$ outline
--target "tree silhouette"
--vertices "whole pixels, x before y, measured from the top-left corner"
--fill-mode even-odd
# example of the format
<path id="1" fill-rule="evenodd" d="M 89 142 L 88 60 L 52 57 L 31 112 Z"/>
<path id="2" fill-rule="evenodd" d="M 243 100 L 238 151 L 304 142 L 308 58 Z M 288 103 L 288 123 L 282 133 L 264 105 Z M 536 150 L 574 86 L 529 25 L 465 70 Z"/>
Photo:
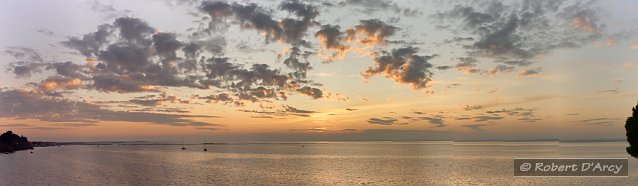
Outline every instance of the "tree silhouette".
<path id="1" fill-rule="evenodd" d="M 637 109 L 638 107 L 638 103 L 637 106 L 631 109 L 633 111 L 631 116 L 627 118 L 625 126 L 627 140 L 629 144 L 629 147 L 626 147 L 627 153 L 636 158 L 638 158 L 638 113 Z"/>

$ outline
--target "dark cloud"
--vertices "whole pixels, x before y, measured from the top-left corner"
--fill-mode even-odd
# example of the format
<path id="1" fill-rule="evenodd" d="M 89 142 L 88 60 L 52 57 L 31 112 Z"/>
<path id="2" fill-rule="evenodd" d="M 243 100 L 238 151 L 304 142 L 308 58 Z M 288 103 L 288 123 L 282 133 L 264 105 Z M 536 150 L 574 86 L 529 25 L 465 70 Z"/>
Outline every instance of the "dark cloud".
<path id="1" fill-rule="evenodd" d="M 533 118 L 526 117 L 518 119 L 520 121 L 529 122 L 533 122 L 540 121 L 543 119 Z"/>
<path id="2" fill-rule="evenodd" d="M 337 25 L 331 25 L 327 24 L 329 25 L 323 25 L 320 30 L 315 33 L 315 37 L 319 39 L 322 46 L 327 49 L 334 49 L 339 51 L 343 51 L 349 48 L 350 47 L 345 46 L 342 43 L 344 38 L 343 37 L 344 32 L 341 32 L 340 27 Z"/>
<path id="3" fill-rule="evenodd" d="M 6 70 L 13 73 L 17 78 L 27 78 L 31 77 L 32 74 L 42 72 L 42 69 L 47 65 L 43 63 L 35 63 L 23 61 L 17 61 L 19 62 L 10 63 L 7 68 Z"/>
<path id="4" fill-rule="evenodd" d="M 36 29 L 36 32 L 49 36 L 56 36 L 56 33 L 50 30 L 42 28 L 38 28 L 40 29 Z"/>
<path id="5" fill-rule="evenodd" d="M 504 117 L 498 116 L 476 116 L 472 118 L 475 119 L 475 122 L 481 122 L 488 121 L 499 120 L 504 119 Z"/>
<path id="6" fill-rule="evenodd" d="M 308 95 L 314 99 L 322 98 L 323 97 L 323 93 L 320 89 L 309 87 L 306 87 L 308 86 L 297 89 L 296 91 L 302 94 Z"/>
<path id="7" fill-rule="evenodd" d="M 44 60 L 43 58 L 37 50 L 31 48 L 21 47 L 8 47 L 4 52 L 4 53 L 13 57 L 19 60 L 29 62 L 43 62 Z"/>
<path id="8" fill-rule="evenodd" d="M 351 108 L 347 108 L 344 110 L 351 111 L 356 111 L 359 109 Z"/>
<path id="9" fill-rule="evenodd" d="M 488 74 L 493 75 L 494 75 L 500 72 L 510 72 L 514 70 L 516 68 L 513 66 L 509 66 L 500 64 L 495 67 L 487 72 Z"/>
<path id="10" fill-rule="evenodd" d="M 195 129 L 202 130 L 209 130 L 213 131 L 222 130 L 227 130 L 223 128 L 219 128 L 217 127 L 218 128 L 211 127 L 195 127 Z"/>
<path id="11" fill-rule="evenodd" d="M 153 34 L 156 30 L 148 25 L 146 22 L 138 18 L 125 17 L 121 17 L 116 19 L 113 25 L 119 29 L 119 33 L 122 38 L 130 42 L 137 42 L 139 43 L 148 42 L 148 36 Z"/>
<path id="12" fill-rule="evenodd" d="M 469 125 L 463 125 L 462 127 L 468 128 L 476 131 L 486 131 L 481 127 L 490 126 L 486 124 L 471 124 Z"/>
<path id="13" fill-rule="evenodd" d="M 466 71 L 476 67 L 477 60 L 475 58 L 469 57 L 462 57 L 457 59 L 460 61 L 459 63 L 455 65 L 455 68 L 460 71 Z"/>
<path id="14" fill-rule="evenodd" d="M 518 2 L 494 1 L 479 4 L 471 2 L 465 2 L 457 5 L 450 10 L 437 14 L 433 17 L 440 18 L 446 22 L 451 20 L 460 22 L 461 28 L 456 30 L 461 34 L 470 34 L 472 39 L 446 40 L 450 43 L 459 43 L 467 49 L 470 57 L 486 57 L 504 65 L 490 71 L 490 75 L 496 72 L 508 72 L 517 67 L 527 66 L 537 61 L 539 57 L 559 48 L 566 48 L 579 47 L 600 37 L 598 32 L 601 28 L 594 3 L 588 2 L 546 1 L 528 1 Z M 470 67 L 469 62 L 463 66 Z M 577 28 L 580 32 L 573 30 Z M 466 44 L 470 41 L 474 43 Z"/>
<path id="15" fill-rule="evenodd" d="M 165 60 L 175 60 L 177 59 L 177 55 L 176 53 L 184 44 L 178 40 L 177 39 L 175 34 L 171 33 L 157 33 L 152 36 L 153 44 L 154 48 L 158 55 L 162 57 Z"/>
<path id="16" fill-rule="evenodd" d="M 216 103 L 220 102 L 227 103 L 233 103 L 240 104 L 237 102 L 235 102 L 233 98 L 229 94 L 225 93 L 220 93 L 222 94 L 216 94 L 198 98 L 208 100 L 205 102 Z"/>
<path id="17" fill-rule="evenodd" d="M 612 118 L 591 118 L 593 119 L 589 119 L 578 121 L 577 122 L 585 125 L 604 126 L 613 126 L 618 124 L 622 124 L 622 123 L 617 121 L 620 119 Z"/>
<path id="18" fill-rule="evenodd" d="M 271 111 L 261 110 L 251 110 L 241 109 L 237 111 L 252 113 L 260 114 L 263 116 L 295 116 L 306 117 L 310 117 L 309 113 L 310 114 L 317 113 L 319 112 L 313 111 L 300 109 L 287 105 L 282 105 L 282 106 Z"/>
<path id="19" fill-rule="evenodd" d="M 67 82 L 72 79 L 74 79 L 73 81 L 80 81 L 86 79 L 85 72 L 86 70 L 84 66 L 78 65 L 71 62 L 49 62 L 45 63 L 41 62 L 36 62 L 18 61 L 9 64 L 6 70 L 14 74 L 18 78 L 29 78 L 32 74 L 37 73 L 41 73 L 45 70 L 50 70 L 54 71 L 57 75 L 48 78 L 49 81 L 64 81 L 65 78 Z"/>
<path id="20" fill-rule="evenodd" d="M 437 127 L 443 127 L 445 126 L 444 122 L 442 118 L 430 117 L 418 117 L 418 119 L 423 120 L 425 120 L 429 122 Z"/>
<path id="21" fill-rule="evenodd" d="M 290 50 L 289 55 L 283 62 L 291 71 L 287 73 L 272 68 L 265 64 L 253 64 L 246 68 L 242 65 L 232 63 L 230 58 L 221 56 L 226 45 L 226 40 L 222 37 L 212 37 L 187 41 L 182 41 L 173 33 L 158 32 L 141 19 L 125 17 L 116 19 L 112 25 L 100 25 L 98 32 L 85 35 L 82 40 L 72 38 L 67 41 L 67 47 L 77 50 L 88 57 L 96 57 L 95 62 L 87 64 L 88 66 L 78 74 L 58 73 L 66 77 L 74 77 L 82 79 L 86 87 L 105 92 L 116 92 L 123 93 L 136 92 L 161 91 L 163 87 L 184 87 L 200 89 L 218 88 L 228 91 L 234 105 L 243 105 L 242 101 L 257 102 L 263 99 L 287 99 L 287 94 L 298 93 L 305 94 L 315 98 L 322 97 L 317 88 L 309 87 L 312 82 L 305 80 L 307 72 L 311 68 L 307 58 L 310 53 L 295 46 Z M 199 8 L 204 8 L 213 16 L 233 16 L 240 20 L 246 21 L 241 25 L 259 29 L 268 29 L 268 25 L 262 25 L 264 16 L 268 17 L 268 12 L 253 4 L 248 5 L 216 3 L 206 2 Z M 314 7 L 307 5 L 300 4 L 296 1 L 290 1 L 282 4 L 281 8 L 302 17 L 309 16 L 315 18 Z M 25 68 L 21 74 L 29 74 L 38 68 Z M 205 57 L 206 52 L 214 56 L 209 58 Z M 231 14 L 223 13 L 230 10 Z"/>
<path id="22" fill-rule="evenodd" d="M 503 113 L 512 116 L 529 116 L 534 117 L 534 109 L 515 108 L 513 109 L 503 109 L 486 111 L 487 114 L 499 114 Z"/>
<path id="23" fill-rule="evenodd" d="M 59 75 L 66 77 L 73 78 L 82 78 L 82 79 L 86 78 L 85 74 L 86 70 L 85 71 L 85 66 L 76 64 L 69 61 L 65 62 L 62 62 L 48 63 L 47 69 L 51 70 L 55 70 L 55 72 Z"/>
<path id="24" fill-rule="evenodd" d="M 450 83 L 452 84 L 448 84 L 447 86 L 448 90 L 450 88 L 455 88 L 463 85 L 460 83 Z"/>
<path id="25" fill-rule="evenodd" d="M 286 112 L 293 113 L 303 114 L 307 114 L 316 113 L 315 111 L 304 110 L 295 108 L 287 105 L 284 106 Z"/>
<path id="26" fill-rule="evenodd" d="M 366 34 L 368 37 L 360 41 L 366 43 L 385 43 L 385 39 L 395 34 L 399 29 L 399 28 L 385 23 L 377 19 L 370 19 L 368 20 L 360 20 L 360 24 L 355 26 L 355 28 L 347 31 L 349 37 L 354 37 L 354 34 Z"/>
<path id="27" fill-rule="evenodd" d="M 93 88 L 100 91 L 107 92 L 117 92 L 121 93 L 140 92 L 155 92 L 160 91 L 155 87 L 150 85 L 146 85 L 136 81 L 132 81 L 121 79 L 120 77 L 113 75 L 97 75 L 92 78 L 93 82 Z"/>
<path id="28" fill-rule="evenodd" d="M 72 37 L 67 40 L 61 43 L 65 46 L 77 50 L 81 54 L 87 57 L 96 57 L 99 53 L 100 48 L 108 42 L 108 38 L 113 32 L 113 25 L 104 24 L 99 26 L 97 31 L 95 32 L 83 35 L 82 38 Z"/>
<path id="29" fill-rule="evenodd" d="M 466 111 L 475 110 L 479 110 L 483 108 L 483 106 L 479 105 L 466 105 L 463 109 Z"/>
<path id="30" fill-rule="evenodd" d="M 200 56 L 201 52 L 208 52 L 212 54 L 223 54 L 224 51 L 227 45 L 227 40 L 223 37 L 213 37 L 203 40 L 190 41 L 192 42 L 185 45 L 182 50 L 185 54 L 186 57 L 190 59 L 195 59 Z"/>
<path id="31" fill-rule="evenodd" d="M 289 55 L 284 61 L 284 64 L 288 67 L 293 70 L 293 73 L 291 73 L 291 76 L 297 79 L 306 79 L 308 70 L 312 69 L 308 60 L 309 55 L 313 53 L 307 52 L 303 52 L 297 47 L 293 47 L 288 51 Z"/>
<path id="32" fill-rule="evenodd" d="M 395 125 L 398 120 L 394 118 L 390 117 L 385 117 L 381 118 L 370 118 L 366 121 L 371 124 L 386 125 Z"/>
<path id="33" fill-rule="evenodd" d="M 538 67 L 538 68 L 531 69 L 527 69 L 520 72 L 519 75 L 522 76 L 527 76 L 540 75 L 542 72 L 542 68 Z"/>
<path id="34" fill-rule="evenodd" d="M 336 4 L 342 6 L 350 6 L 355 7 L 357 11 L 360 11 L 367 14 L 372 14 L 378 11 L 391 11 L 398 14 L 406 16 L 415 16 L 421 14 L 419 10 L 408 8 L 401 8 L 398 4 L 393 2 L 389 0 L 345 0 Z"/>
<path id="35" fill-rule="evenodd" d="M 134 99 L 128 101 L 128 102 L 144 106 L 153 107 L 160 105 L 161 105 L 166 102 L 169 102 L 174 103 L 178 101 L 176 96 L 173 96 L 164 94 L 160 94 L 160 96 L 154 96 L 154 95 L 142 97 L 138 97 Z"/>
<path id="36" fill-rule="evenodd" d="M 429 69 L 433 67 L 429 62 L 429 60 L 436 56 L 422 56 L 416 55 L 418 48 L 408 47 L 393 50 L 391 53 L 383 52 L 380 56 L 378 53 L 374 60 L 377 66 L 373 67 L 369 67 L 365 72 L 362 72 L 362 76 L 366 78 L 375 75 L 381 75 L 393 80 L 398 83 L 411 85 L 415 89 L 419 89 L 426 88 L 431 80 L 432 73 Z"/>
<path id="37" fill-rule="evenodd" d="M 442 71 L 447 70 L 452 68 L 452 66 L 444 65 L 442 66 L 436 66 L 435 68 L 438 70 Z"/>
<path id="38" fill-rule="evenodd" d="M 281 9 L 293 13 L 302 20 L 288 18 L 281 20 L 281 24 L 286 37 L 288 41 L 296 42 L 300 42 L 301 39 L 305 34 L 309 27 L 313 24 L 313 20 L 318 16 L 320 12 L 316 6 L 305 4 L 298 0 L 289 0 L 281 3 L 279 7 Z"/>
<path id="39" fill-rule="evenodd" d="M 115 111 L 102 108 L 99 105 L 62 99 L 49 98 L 42 94 L 33 91 L 21 90 L 3 90 L 0 94 L 0 104 L 5 106 L 0 107 L 0 117 L 18 119 L 35 119 L 50 122 L 73 122 L 94 123 L 100 121 L 139 122 L 149 123 L 173 126 L 222 126 L 222 125 L 196 121 L 192 120 L 195 118 L 216 118 L 216 116 L 191 115 L 164 114 L 141 112 L 135 112 Z"/>
<path id="40" fill-rule="evenodd" d="M 306 42 L 302 39 L 310 26 L 312 26 L 314 18 L 319 14 L 318 8 L 312 5 L 306 4 L 296 0 L 283 1 L 279 6 L 279 9 L 292 13 L 298 17 L 297 19 L 293 18 L 285 18 L 281 20 L 275 20 L 272 16 L 269 10 L 256 4 L 252 3 L 245 5 L 236 3 L 232 4 L 216 1 L 217 2 L 207 1 L 203 2 L 199 8 L 202 11 L 208 14 L 211 18 L 207 32 L 222 30 L 229 25 L 223 20 L 226 18 L 232 18 L 238 22 L 242 28 L 254 29 L 265 34 L 266 43 L 273 41 L 281 41 L 297 45 L 305 43 Z"/>

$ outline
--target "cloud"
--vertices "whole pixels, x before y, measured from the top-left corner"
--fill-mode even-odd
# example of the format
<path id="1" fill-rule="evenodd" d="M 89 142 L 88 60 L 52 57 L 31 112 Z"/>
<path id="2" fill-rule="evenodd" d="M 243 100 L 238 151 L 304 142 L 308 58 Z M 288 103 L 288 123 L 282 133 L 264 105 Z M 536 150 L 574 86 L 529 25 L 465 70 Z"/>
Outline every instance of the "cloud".
<path id="1" fill-rule="evenodd" d="M 512 116 L 529 116 L 534 117 L 534 109 L 515 108 L 513 109 L 503 109 L 486 111 L 487 114 L 499 114 L 503 113 Z"/>
<path id="2" fill-rule="evenodd" d="M 350 39 L 356 38 L 356 34 L 363 34 L 368 37 L 358 40 L 364 44 L 368 43 L 377 44 L 382 44 L 386 42 L 386 38 L 391 36 L 395 34 L 399 29 L 399 28 L 385 23 L 377 19 L 369 19 L 367 20 L 360 20 L 360 24 L 355 26 L 354 29 L 346 30 L 346 33 Z"/>
<path id="3" fill-rule="evenodd" d="M 338 59 L 343 58 L 348 51 L 351 51 L 359 53 L 363 55 L 369 55 L 369 51 L 376 46 L 381 45 L 385 45 L 387 38 L 395 35 L 399 28 L 388 24 L 377 19 L 368 19 L 364 20 L 360 20 L 358 25 L 356 25 L 352 28 L 346 29 L 345 31 L 341 31 L 339 26 L 327 24 L 322 26 L 320 30 L 315 33 L 315 37 L 318 39 L 322 49 L 331 50 L 335 50 L 331 55 L 325 56 L 319 52 L 319 56 L 327 60 L 323 63 L 328 63 Z"/>
<path id="4" fill-rule="evenodd" d="M 199 97 L 200 99 L 204 99 L 208 101 L 205 102 L 214 103 L 222 102 L 225 103 L 231 103 L 240 104 L 240 103 L 235 101 L 229 94 L 225 93 L 220 93 L 222 94 L 215 94 L 203 97 Z"/>
<path id="5" fill-rule="evenodd" d="M 453 24 L 459 24 L 458 29 L 452 29 L 460 35 L 471 35 L 472 40 L 446 40 L 450 43 L 457 43 L 467 50 L 468 57 L 478 57 L 491 59 L 505 66 L 491 70 L 489 74 L 494 74 L 498 72 L 508 72 L 518 67 L 527 66 L 537 61 L 542 56 L 556 49 L 580 47 L 601 37 L 600 32 L 601 26 L 598 22 L 598 14 L 594 3 L 577 1 L 573 2 L 561 1 L 527 1 L 523 3 L 503 1 L 491 1 L 487 3 L 479 4 L 471 2 L 465 2 L 457 4 L 452 9 L 430 16 L 439 19 L 439 21 Z M 472 68 L 472 62 L 461 65 L 466 69 Z M 584 31 L 575 34 L 573 27 Z M 473 42 L 468 45 L 468 41 Z"/>
<path id="6" fill-rule="evenodd" d="M 520 72 L 519 75 L 520 76 L 529 76 L 540 75 L 542 72 L 542 68 L 540 67 L 532 69 L 527 69 Z"/>
<path id="7" fill-rule="evenodd" d="M 496 73 L 503 72 L 510 72 L 514 70 L 516 68 L 513 66 L 508 66 L 499 64 L 494 68 L 488 71 L 487 73 L 490 75 L 495 75 Z"/>
<path id="8" fill-rule="evenodd" d="M 4 52 L 4 53 L 13 57 L 16 59 L 23 61 L 30 62 L 43 62 L 44 60 L 37 50 L 31 48 L 21 47 L 8 47 Z"/>
<path id="9" fill-rule="evenodd" d="M 449 88 L 453 88 L 458 87 L 463 85 L 460 83 L 450 83 L 452 84 L 449 84 L 445 87 L 449 89 Z"/>
<path id="10" fill-rule="evenodd" d="M 56 77 L 50 77 L 45 80 L 44 80 L 39 83 L 39 87 L 41 90 L 50 92 L 53 91 L 60 89 L 67 90 L 72 89 L 76 89 L 81 88 L 82 84 L 82 80 L 78 78 Z"/>
<path id="11" fill-rule="evenodd" d="M 227 130 L 223 128 L 204 127 L 195 127 L 195 129 L 202 130 L 208 130 L 212 131 L 223 130 Z"/>
<path id="12" fill-rule="evenodd" d="M 184 44 L 178 40 L 177 39 L 175 34 L 171 33 L 157 33 L 152 36 L 152 39 L 154 48 L 158 55 L 164 59 L 165 60 L 175 60 L 177 59 L 177 55 L 176 53 Z"/>
<path id="13" fill-rule="evenodd" d="M 57 123 L 53 125 L 57 126 L 72 127 L 84 127 L 99 126 L 99 125 L 92 123 L 65 123 L 57 124 Z"/>
<path id="14" fill-rule="evenodd" d="M 56 33 L 50 30 L 42 28 L 38 28 L 40 29 L 36 29 L 36 32 L 49 36 L 56 36 Z"/>
<path id="15" fill-rule="evenodd" d="M 65 46 L 77 50 L 83 55 L 87 57 L 96 57 L 100 50 L 100 48 L 108 42 L 108 37 L 113 33 L 114 29 L 112 25 L 105 24 L 99 26 L 96 32 L 86 34 L 81 37 L 83 38 L 71 37 L 66 41 L 60 42 Z"/>
<path id="16" fill-rule="evenodd" d="M 309 52 L 303 52 L 303 54 L 299 47 L 293 47 L 288 51 L 289 55 L 284 61 L 284 64 L 288 67 L 293 70 L 293 73 L 289 74 L 293 77 L 297 79 L 306 79 L 308 70 L 312 69 L 308 60 L 308 57 L 313 53 Z"/>
<path id="17" fill-rule="evenodd" d="M 443 127 L 445 126 L 444 122 L 442 118 L 428 117 L 418 117 L 418 119 L 423 120 L 425 120 L 429 122 L 437 127 Z"/>
<path id="18" fill-rule="evenodd" d="M 308 86 L 297 89 L 296 91 L 302 94 L 308 95 L 314 99 L 322 98 L 323 97 L 323 93 L 320 89 L 308 87 L 306 87 Z"/>
<path id="19" fill-rule="evenodd" d="M 261 114 L 267 116 L 291 116 L 310 117 L 309 113 L 310 114 L 317 113 L 319 112 L 313 111 L 300 109 L 287 105 L 283 105 L 279 107 L 270 111 L 264 110 L 253 110 L 241 109 L 236 111 L 238 111 L 250 113 L 254 113 Z M 258 118 L 263 118 L 265 117 L 258 116 Z"/>
<path id="20" fill-rule="evenodd" d="M 146 22 L 138 18 L 126 17 L 121 17 L 116 19 L 113 25 L 119 29 L 119 33 L 122 38 L 130 42 L 136 42 L 140 43 L 144 42 L 148 42 L 148 36 L 153 34 L 156 30 L 148 25 Z"/>
<path id="21" fill-rule="evenodd" d="M 416 90 L 426 88 L 431 80 L 432 73 L 429 69 L 433 67 L 429 62 L 429 60 L 436 56 L 422 56 L 416 55 L 418 48 L 407 47 L 396 49 L 389 53 L 385 52 L 376 55 L 374 59 L 376 66 L 374 67 L 369 67 L 366 71 L 361 73 L 364 78 L 368 78 L 374 75 L 381 75 L 393 80 L 398 83 L 411 85 Z"/>
<path id="22" fill-rule="evenodd" d="M 97 32 L 84 35 L 82 39 L 72 38 L 65 42 L 67 47 L 74 49 L 95 61 L 79 67 L 81 73 L 72 75 L 58 70 L 58 74 L 81 79 L 86 88 L 106 92 L 130 93 L 135 92 L 154 92 L 163 91 L 164 87 L 182 87 L 200 89 L 219 88 L 228 92 L 229 98 L 233 100 L 234 105 L 243 105 L 242 101 L 257 102 L 263 99 L 286 99 L 288 94 L 298 93 L 317 98 L 322 96 L 318 89 L 310 86 L 317 85 L 306 80 L 307 72 L 311 68 L 307 58 L 311 53 L 295 46 L 290 49 L 289 56 L 283 61 L 291 72 L 283 72 L 272 68 L 266 64 L 256 64 L 248 65 L 234 64 L 232 59 L 222 56 L 226 41 L 223 37 L 212 37 L 187 41 L 181 41 L 176 33 L 159 32 L 142 20 L 137 18 L 123 17 L 115 20 L 113 24 L 100 25 Z M 202 5 L 213 16 L 230 16 L 223 12 L 229 7 L 233 17 L 247 21 L 251 21 L 256 24 L 262 20 L 247 20 L 251 18 L 259 19 L 266 14 L 256 5 L 245 5 L 234 4 L 227 7 L 223 4 L 207 2 Z M 283 4 L 281 8 L 302 17 L 307 16 L 314 17 L 311 12 L 316 10 L 312 6 L 300 4 L 294 0 Z M 38 70 L 38 68 L 26 68 L 19 73 L 26 75 Z M 268 27 L 264 25 L 251 25 L 260 28 Z M 213 57 L 205 57 L 206 53 L 213 54 Z"/>
<path id="23" fill-rule="evenodd" d="M 479 131 L 486 131 L 481 127 L 490 126 L 486 124 L 471 124 L 469 125 L 463 125 L 462 127 L 468 128 L 472 130 Z"/>
<path id="24" fill-rule="evenodd" d="M 4 90 L 0 92 L 0 104 L 5 106 L 0 107 L 0 118 L 27 119 L 34 119 L 49 122 L 73 122 L 94 123 L 102 121 L 133 122 L 140 122 L 172 126 L 224 126 L 222 125 L 196 121 L 193 118 L 215 118 L 218 116 L 192 115 L 170 114 L 164 114 L 141 112 L 134 112 L 116 111 L 105 109 L 99 105 L 65 99 L 58 99 L 52 98 L 34 91 L 22 90 Z"/>
<path id="25" fill-rule="evenodd" d="M 621 92 L 616 88 L 616 89 L 600 90 L 596 91 L 600 93 L 605 93 L 618 94 Z"/>
<path id="26" fill-rule="evenodd" d="M 30 127 L 28 128 L 23 128 L 26 129 L 39 130 L 43 130 L 47 131 L 52 130 L 60 130 L 65 129 L 67 128 L 53 127 Z"/>
<path id="27" fill-rule="evenodd" d="M 336 4 L 342 6 L 349 6 L 356 7 L 356 10 L 368 14 L 372 14 L 378 11 L 393 11 L 394 13 L 398 13 L 407 16 L 412 16 L 420 14 L 421 12 L 415 9 L 405 8 L 401 8 L 398 4 L 393 2 L 389 0 L 345 0 Z"/>
<path id="28" fill-rule="evenodd" d="M 398 120 L 394 118 L 390 117 L 385 117 L 381 118 L 370 118 L 366 121 L 371 124 L 386 125 L 393 125 L 397 123 L 394 123 L 398 121 Z"/>
<path id="29" fill-rule="evenodd" d="M 284 106 L 286 112 L 293 113 L 303 114 L 307 114 L 316 113 L 315 111 L 304 110 L 295 108 L 287 105 Z"/>
<path id="30" fill-rule="evenodd" d="M 478 122 L 491 121 L 504 119 L 504 117 L 498 116 L 476 116 L 472 118 L 475 119 L 475 122 Z"/>
<path id="31" fill-rule="evenodd" d="M 157 87 L 150 85 L 146 85 L 136 81 L 128 81 L 117 76 L 113 75 L 97 75 L 92 78 L 93 82 L 93 87 L 97 90 L 105 92 L 116 92 L 120 93 L 141 92 L 157 92 L 159 91 Z"/>
<path id="32" fill-rule="evenodd" d="M 577 122 L 585 125 L 604 126 L 613 126 L 617 124 L 622 124 L 616 120 L 619 120 L 615 118 L 591 118 L 593 119 L 589 119 L 578 121 Z"/>
<path id="33" fill-rule="evenodd" d="M 463 109 L 466 111 L 475 110 L 479 110 L 483 108 L 483 106 L 479 105 L 466 105 Z"/>
<path id="34" fill-rule="evenodd" d="M 13 73 L 17 78 L 27 78 L 31 77 L 32 74 L 42 72 L 42 68 L 46 66 L 46 64 L 42 63 L 35 63 L 23 61 L 17 61 L 19 62 L 14 62 L 9 64 L 7 69 L 6 70 Z"/>
<path id="35" fill-rule="evenodd" d="M 130 100 L 127 102 L 143 106 L 154 107 L 160 105 L 161 105 L 166 102 L 169 102 L 174 103 L 178 100 L 176 96 L 167 95 L 163 93 L 158 96 L 152 95 L 140 97 Z"/>
<path id="36" fill-rule="evenodd" d="M 333 58 L 345 56 L 345 52 L 351 47 L 344 45 L 344 33 L 340 29 L 339 25 L 331 25 L 323 25 L 320 30 L 315 33 L 315 37 L 319 39 L 320 45 L 325 49 L 330 49 L 338 51 L 332 55 Z"/>
<path id="37" fill-rule="evenodd" d="M 529 122 L 533 122 L 540 121 L 543 119 L 533 118 L 526 117 L 518 119 L 520 121 Z"/>
<path id="38" fill-rule="evenodd" d="M 15 123 L 13 124 L 6 124 L 0 125 L 0 126 L 11 127 L 24 127 L 33 126 L 30 124 Z"/>
<path id="39" fill-rule="evenodd" d="M 292 13 L 298 17 L 297 19 L 293 18 L 285 18 L 281 20 L 277 20 L 273 19 L 271 12 L 265 8 L 253 3 L 246 5 L 236 3 L 230 4 L 218 1 L 204 1 L 199 7 L 200 10 L 208 14 L 211 18 L 209 26 L 205 32 L 220 31 L 229 25 L 223 20 L 226 18 L 232 18 L 239 22 L 241 28 L 248 29 L 254 29 L 265 35 L 266 39 L 266 43 L 274 41 L 281 41 L 296 45 L 300 45 L 304 43 L 303 37 L 310 26 L 312 26 L 314 18 L 319 14 L 318 8 L 312 5 L 306 4 L 296 0 L 283 1 L 279 6 L 279 9 Z"/>

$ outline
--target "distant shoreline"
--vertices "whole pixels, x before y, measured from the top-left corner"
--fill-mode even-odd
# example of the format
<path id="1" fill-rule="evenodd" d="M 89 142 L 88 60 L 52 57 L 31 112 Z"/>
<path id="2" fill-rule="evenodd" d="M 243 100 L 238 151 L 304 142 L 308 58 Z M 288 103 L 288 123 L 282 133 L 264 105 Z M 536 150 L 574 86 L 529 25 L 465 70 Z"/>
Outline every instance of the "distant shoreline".
<path id="1" fill-rule="evenodd" d="M 573 139 L 563 140 L 541 139 L 534 140 L 405 140 L 401 141 L 395 140 L 372 140 L 364 141 L 366 140 L 352 141 L 290 141 L 292 142 L 280 141 L 246 142 L 222 142 L 200 143 L 187 143 L 183 144 L 179 143 L 162 141 L 99 141 L 77 142 L 53 142 L 33 141 L 34 147 L 60 146 L 81 145 L 183 145 L 187 146 L 198 145 L 237 145 L 260 144 L 290 144 L 294 145 L 315 144 L 345 143 L 351 142 L 354 143 L 377 142 L 383 142 L 390 143 L 395 142 L 399 143 L 420 142 L 493 142 L 503 142 L 507 143 L 514 142 L 550 142 L 567 143 L 590 142 L 625 142 L 625 139 Z"/>

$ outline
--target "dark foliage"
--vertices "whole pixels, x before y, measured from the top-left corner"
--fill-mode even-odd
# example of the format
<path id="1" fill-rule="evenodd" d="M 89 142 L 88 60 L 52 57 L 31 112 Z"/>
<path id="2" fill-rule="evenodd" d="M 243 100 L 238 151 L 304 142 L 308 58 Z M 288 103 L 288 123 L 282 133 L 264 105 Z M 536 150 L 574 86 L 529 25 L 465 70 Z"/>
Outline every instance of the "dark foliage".
<path id="1" fill-rule="evenodd" d="M 627 140 L 629 144 L 629 147 L 626 147 L 627 153 L 636 158 L 638 158 L 638 111 L 637 113 L 638 103 L 637 106 L 632 109 L 632 114 L 631 116 L 627 118 L 625 126 Z"/>
<path id="2" fill-rule="evenodd" d="M 3 153 L 7 153 L 22 150 L 33 149 L 31 142 L 29 142 L 27 138 L 23 136 L 19 136 L 15 134 L 11 131 L 8 131 L 0 135 L 0 152 Z"/>

